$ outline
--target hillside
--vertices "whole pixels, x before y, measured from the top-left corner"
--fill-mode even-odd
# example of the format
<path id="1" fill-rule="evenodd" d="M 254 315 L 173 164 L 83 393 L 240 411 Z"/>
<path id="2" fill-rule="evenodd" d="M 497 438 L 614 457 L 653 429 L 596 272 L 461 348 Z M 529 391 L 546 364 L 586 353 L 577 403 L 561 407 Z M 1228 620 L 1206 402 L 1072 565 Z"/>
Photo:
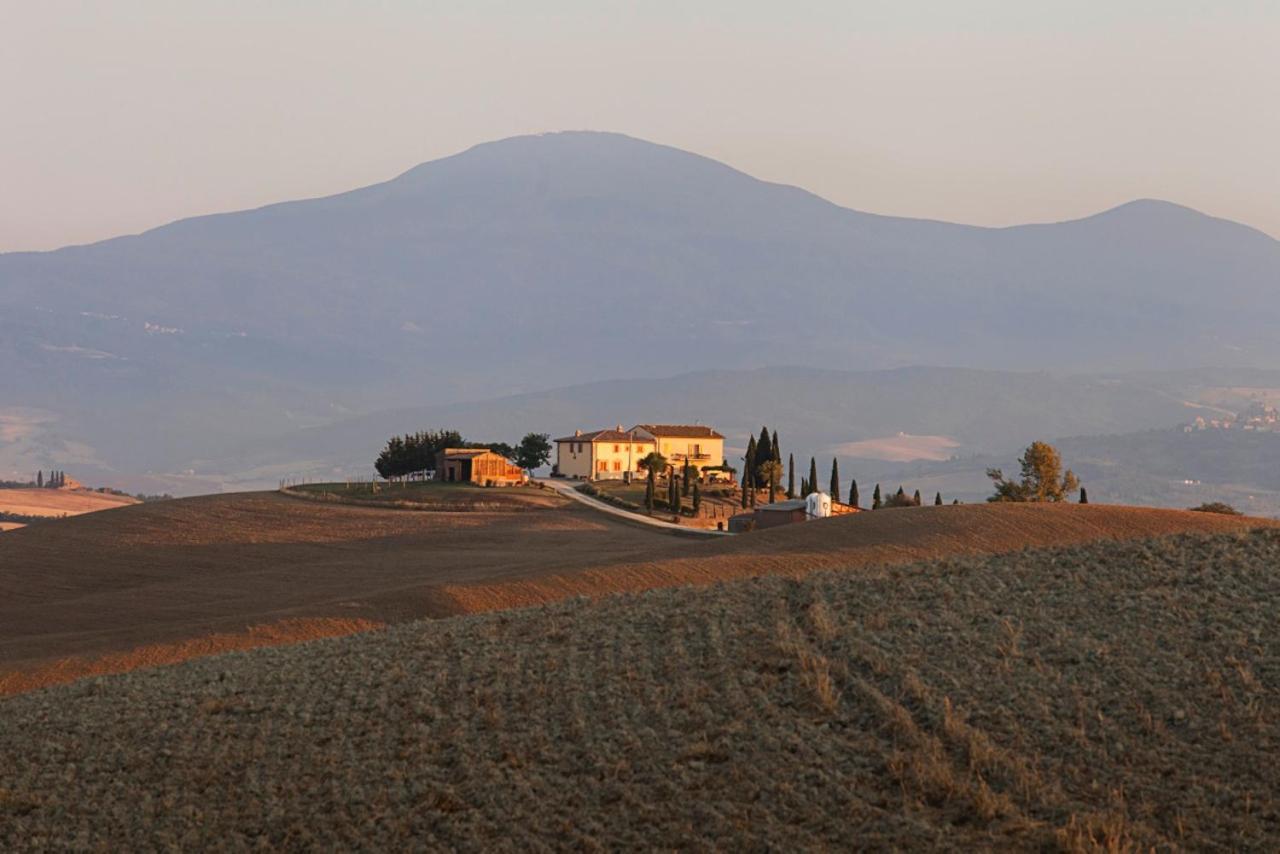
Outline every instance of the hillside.
<path id="1" fill-rule="evenodd" d="M 23 516 L 55 518 L 65 516 L 73 516 L 132 505 L 139 503 L 136 498 L 82 489 L 52 489 L 32 488 L 28 489 L 0 489 L 0 514 L 7 513 Z"/>
<path id="2" fill-rule="evenodd" d="M 1269 629 L 1280 606 L 1280 533 L 1189 536 L 809 575 L 564 603 L 526 611 L 409 624 L 361 636 L 227 656 L 0 700 L 0 753 L 8 762 L 0 802 L 0 845 L 49 848 L 252 847 L 402 847 L 406 838 L 430 848 L 670 848 L 1106 850 L 1191 849 L 1272 850 L 1280 845 L 1280 765 L 1263 760 L 1280 738 L 1280 638 Z"/>
<path id="3" fill-rule="evenodd" d="M 1138 201 L 1079 221 L 993 229 L 881 216 L 841 208 L 800 189 L 762 182 L 708 158 L 614 134 L 563 133 L 498 141 L 416 167 L 389 181 L 335 196 L 191 219 L 89 246 L 0 256 L 0 418 L 23 418 L 35 426 L 8 467 L 31 470 L 55 460 L 91 474 L 228 474 L 208 466 L 244 444 L 374 411 L 467 401 L 617 378 L 659 378 L 697 367 L 748 369 L 771 365 L 877 368 L 916 364 L 1079 371 L 1280 364 L 1274 284 L 1280 272 L 1280 243 L 1254 230 L 1164 202 Z"/>
<path id="4" fill-rule="evenodd" d="M 260 493 L 158 502 L 16 531 L 0 537 L 0 694 L 212 652 L 300 640 L 414 619 L 520 607 L 568 598 L 728 580 L 763 574 L 797 575 L 813 570 L 1012 551 L 1028 547 L 1179 533 L 1237 531 L 1267 522 L 1194 513 L 1099 506 L 967 506 L 881 511 L 709 542 L 673 538 L 566 502 L 493 512 L 419 512 L 338 505 Z"/>

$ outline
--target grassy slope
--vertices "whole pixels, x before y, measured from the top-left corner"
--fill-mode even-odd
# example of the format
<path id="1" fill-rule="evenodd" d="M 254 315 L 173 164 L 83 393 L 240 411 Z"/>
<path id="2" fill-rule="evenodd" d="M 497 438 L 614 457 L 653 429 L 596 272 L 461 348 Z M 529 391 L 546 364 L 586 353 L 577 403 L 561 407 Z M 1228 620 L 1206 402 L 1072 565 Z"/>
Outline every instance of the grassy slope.
<path id="1" fill-rule="evenodd" d="M 747 581 L 701 589 L 573 601 L 527 611 L 416 623 L 351 638 L 238 654 L 0 700 L 0 752 L 8 761 L 0 787 L 0 846 L 403 846 L 407 836 L 431 847 L 671 847 L 690 843 L 740 848 L 1173 846 L 1273 849 L 1280 845 L 1280 765 L 1265 760 L 1280 739 L 1280 637 L 1272 630 L 1280 602 L 1280 532 L 1113 543 L 925 565 Z"/>

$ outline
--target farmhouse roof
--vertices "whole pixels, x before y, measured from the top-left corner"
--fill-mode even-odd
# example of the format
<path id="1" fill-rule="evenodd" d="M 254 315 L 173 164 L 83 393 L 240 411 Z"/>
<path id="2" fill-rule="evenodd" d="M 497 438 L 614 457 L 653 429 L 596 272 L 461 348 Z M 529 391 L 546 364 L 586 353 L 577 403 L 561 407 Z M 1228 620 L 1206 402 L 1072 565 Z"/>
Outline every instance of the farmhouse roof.
<path id="1" fill-rule="evenodd" d="M 680 438 L 697 438 L 724 439 L 723 435 L 719 433 L 710 427 L 701 425 L 674 425 L 638 424 L 635 429 L 642 429 L 657 437 Z"/>
<path id="2" fill-rule="evenodd" d="M 652 444 L 652 440 L 646 437 L 634 435 L 628 432 L 615 429 L 604 429 L 556 439 L 556 443 L 565 442 L 616 442 L 643 443 Z"/>

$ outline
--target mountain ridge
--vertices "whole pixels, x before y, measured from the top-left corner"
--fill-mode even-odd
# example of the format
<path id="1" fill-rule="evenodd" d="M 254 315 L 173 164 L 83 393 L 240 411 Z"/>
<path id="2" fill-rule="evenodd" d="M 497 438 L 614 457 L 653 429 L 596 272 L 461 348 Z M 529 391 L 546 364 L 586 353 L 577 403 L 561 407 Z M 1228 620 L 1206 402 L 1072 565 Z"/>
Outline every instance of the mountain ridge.
<path id="1" fill-rule="evenodd" d="M 184 219 L 135 235 L 47 252 L 0 256 L 0 401 L 56 414 L 67 442 L 91 447 L 104 464 L 145 453 L 197 459 L 210 442 L 262 440 L 302 426 L 406 406 L 486 399 L 625 376 L 656 379 L 698 368 L 749 369 L 781 364 L 840 369 L 881 369 L 910 364 L 1053 370 L 1062 373 L 1280 365 L 1279 243 L 1254 230 L 1160 201 L 1139 201 L 1080 220 L 997 228 L 883 216 L 841 207 L 804 189 L 767 182 L 700 155 L 619 135 L 575 132 L 495 141 L 413 167 L 388 181 L 330 196 Z"/>

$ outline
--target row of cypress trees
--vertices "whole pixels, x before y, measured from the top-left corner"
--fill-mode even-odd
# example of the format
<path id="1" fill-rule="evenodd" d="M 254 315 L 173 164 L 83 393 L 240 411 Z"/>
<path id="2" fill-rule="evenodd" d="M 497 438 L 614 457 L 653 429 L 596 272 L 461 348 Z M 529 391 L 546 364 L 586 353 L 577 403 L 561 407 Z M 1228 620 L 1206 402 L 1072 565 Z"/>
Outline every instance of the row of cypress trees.
<path id="1" fill-rule="evenodd" d="M 37 488 L 48 488 L 55 489 L 64 487 L 66 483 L 65 471 L 50 471 L 48 479 L 46 479 L 42 470 L 37 472 L 36 484 Z"/>

